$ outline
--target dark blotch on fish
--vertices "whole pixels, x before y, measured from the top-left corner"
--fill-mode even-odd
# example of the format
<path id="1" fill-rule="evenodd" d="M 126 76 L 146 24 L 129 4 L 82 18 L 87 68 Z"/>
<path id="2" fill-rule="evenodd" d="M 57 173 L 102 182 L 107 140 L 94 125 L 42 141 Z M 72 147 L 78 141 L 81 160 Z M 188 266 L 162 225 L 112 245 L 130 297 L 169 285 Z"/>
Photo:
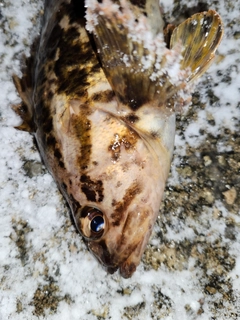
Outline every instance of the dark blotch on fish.
<path id="1" fill-rule="evenodd" d="M 71 119 L 71 125 L 74 132 L 76 136 L 80 143 L 80 154 L 78 158 L 78 163 L 81 170 L 86 170 L 88 167 L 90 160 L 92 146 L 91 137 L 91 123 L 87 116 L 92 113 L 88 107 L 81 106 L 81 111 L 80 115 L 73 115 Z"/>
<path id="2" fill-rule="evenodd" d="M 112 90 L 107 90 L 105 91 L 92 94 L 94 95 L 90 98 L 94 101 L 103 103 L 107 103 L 111 101 L 112 101 L 113 98 L 115 94 L 114 93 Z"/>
<path id="3" fill-rule="evenodd" d="M 100 202 L 102 201 L 104 197 L 103 192 L 103 182 L 100 180 L 95 181 L 91 180 L 90 176 L 86 175 L 82 175 L 80 179 L 81 184 L 81 188 L 82 192 L 86 195 L 88 201 L 96 202 Z"/>
<path id="4" fill-rule="evenodd" d="M 125 134 L 122 136 L 115 134 L 115 139 L 111 141 L 111 143 L 108 148 L 108 151 L 111 152 L 112 155 L 111 156 L 113 161 L 117 161 L 119 159 L 121 151 L 121 146 L 124 146 L 126 151 L 134 147 L 136 143 L 138 138 L 137 134 L 133 131 L 129 130 L 127 130 Z M 138 118 L 137 116 L 133 119 L 137 119 Z"/>
<path id="5" fill-rule="evenodd" d="M 115 209 L 113 214 L 112 212 L 111 218 L 113 219 L 113 226 L 119 226 L 123 216 L 124 212 L 128 210 L 127 209 L 131 202 L 134 200 L 135 196 L 141 192 L 141 189 L 138 183 L 133 183 L 126 191 L 122 201 L 118 202 L 114 205 Z"/>
<path id="6" fill-rule="evenodd" d="M 141 8 L 145 8 L 146 4 L 146 0 L 130 0 L 130 2 L 134 5 L 136 5 L 140 7 Z"/>
<path id="7" fill-rule="evenodd" d="M 137 122 L 139 119 L 139 117 L 133 113 L 130 114 L 125 117 L 125 118 L 127 121 L 133 124 Z"/>

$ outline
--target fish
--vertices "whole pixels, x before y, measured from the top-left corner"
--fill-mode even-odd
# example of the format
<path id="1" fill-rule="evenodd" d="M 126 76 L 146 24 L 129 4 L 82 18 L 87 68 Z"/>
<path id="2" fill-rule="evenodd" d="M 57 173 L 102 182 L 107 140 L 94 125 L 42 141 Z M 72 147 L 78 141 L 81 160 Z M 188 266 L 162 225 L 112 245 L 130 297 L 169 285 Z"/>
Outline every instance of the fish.
<path id="1" fill-rule="evenodd" d="M 212 62 L 223 35 L 223 26 L 220 16 L 213 10 L 196 14 L 175 27 L 165 27 L 161 9 L 158 0 L 88 0 L 84 1 L 70 0 L 46 0 L 40 36 L 33 44 L 31 54 L 23 64 L 21 76 L 13 75 L 13 80 L 22 102 L 12 107 L 23 121 L 16 129 L 28 131 L 34 135 L 43 161 L 59 187 L 70 208 L 77 231 L 81 234 L 88 249 L 97 259 L 109 274 L 118 271 L 123 278 L 131 277 L 139 264 L 152 232 L 153 227 L 159 212 L 166 182 L 169 174 L 174 145 L 176 113 L 191 102 L 191 97 L 196 81 L 208 68 Z"/>

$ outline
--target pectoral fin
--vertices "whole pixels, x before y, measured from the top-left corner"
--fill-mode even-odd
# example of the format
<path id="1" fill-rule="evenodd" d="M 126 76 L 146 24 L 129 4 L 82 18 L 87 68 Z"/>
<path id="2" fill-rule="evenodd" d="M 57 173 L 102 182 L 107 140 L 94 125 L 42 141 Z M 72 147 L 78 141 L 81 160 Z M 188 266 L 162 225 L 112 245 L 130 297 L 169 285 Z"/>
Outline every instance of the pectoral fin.
<path id="1" fill-rule="evenodd" d="M 13 75 L 13 81 L 20 97 L 23 101 L 17 105 L 13 105 L 12 108 L 22 119 L 22 124 L 16 127 L 16 129 L 26 131 L 34 133 L 36 129 L 33 117 L 34 112 L 33 93 L 33 89 L 34 85 L 33 81 L 34 67 L 36 51 L 38 47 L 38 38 L 36 38 L 31 47 L 31 52 L 29 57 L 22 56 L 21 66 L 22 77 L 21 78 L 16 75 Z"/>
<path id="2" fill-rule="evenodd" d="M 223 34 L 223 25 L 220 17 L 214 10 L 209 10 L 208 12 L 198 13 L 194 15 L 190 18 L 185 21 L 173 30 L 170 43 L 170 48 L 174 48 L 174 46 L 180 42 L 182 44 L 183 48 L 182 54 L 183 58 L 181 64 L 181 69 L 191 68 L 191 74 L 188 81 L 194 80 L 202 75 L 209 67 L 215 55 L 216 50 L 221 41 Z"/>
<path id="3" fill-rule="evenodd" d="M 13 77 L 13 81 L 21 99 L 22 99 L 22 102 L 16 105 L 13 105 L 12 108 L 21 118 L 23 122 L 22 123 L 22 124 L 16 127 L 16 129 L 24 131 L 33 132 L 35 131 L 33 119 L 32 92 L 32 88 L 29 82 L 28 83 L 28 78 L 27 74 L 20 78 L 14 74 Z"/>

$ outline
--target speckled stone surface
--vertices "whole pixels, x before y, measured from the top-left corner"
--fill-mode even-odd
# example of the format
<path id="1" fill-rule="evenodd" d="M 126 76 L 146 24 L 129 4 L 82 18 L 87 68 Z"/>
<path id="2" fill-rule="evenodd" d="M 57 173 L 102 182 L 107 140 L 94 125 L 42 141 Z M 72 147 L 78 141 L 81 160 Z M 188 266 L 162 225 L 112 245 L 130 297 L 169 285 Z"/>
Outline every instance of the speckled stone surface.
<path id="1" fill-rule="evenodd" d="M 178 115 L 176 143 L 171 171 L 157 222 L 151 239 L 138 269 L 131 279 L 124 280 L 118 274 L 108 275 L 88 252 L 73 225 L 65 202 L 51 177 L 42 164 L 33 140 L 29 134 L 15 130 L 13 126 L 18 124 L 18 117 L 10 110 L 10 105 L 19 101 L 11 79 L 12 72 L 19 72 L 21 54 L 29 54 L 29 46 L 39 30 L 39 18 L 42 13 L 42 2 L 34 0 L 0 0 L 0 113 L 0 255 L 0 320 L 34 319 L 90 319 L 192 319 L 240 319 L 240 130 L 240 1 L 163 1 L 166 22 L 178 23 L 193 13 L 211 8 L 217 10 L 224 20 L 225 34 L 214 64 L 196 87 L 191 108 Z"/>

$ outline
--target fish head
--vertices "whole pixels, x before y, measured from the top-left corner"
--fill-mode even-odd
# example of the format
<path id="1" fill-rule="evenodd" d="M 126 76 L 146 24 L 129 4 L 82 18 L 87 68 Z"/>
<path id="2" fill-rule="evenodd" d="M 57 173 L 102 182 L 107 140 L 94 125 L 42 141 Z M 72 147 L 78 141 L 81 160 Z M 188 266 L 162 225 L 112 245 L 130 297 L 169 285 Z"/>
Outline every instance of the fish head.
<path id="1" fill-rule="evenodd" d="M 116 222 L 104 212 L 99 210 L 99 208 L 84 206 L 80 214 L 80 231 L 84 236 L 89 249 L 109 273 L 114 273 L 119 267 L 121 276 L 127 278 L 132 275 L 140 261 L 144 249 L 151 232 L 153 223 L 153 213 L 152 208 L 147 208 L 147 206 L 138 209 L 138 205 L 130 205 L 130 209 L 118 208 L 119 212 L 124 209 L 123 221 Z M 140 189 L 135 191 L 140 193 Z"/>
<path id="2" fill-rule="evenodd" d="M 80 232 L 84 238 L 88 248 L 106 269 L 110 274 L 119 269 L 122 276 L 126 278 L 131 276 L 140 262 L 142 254 L 145 248 L 149 238 L 160 207 L 161 196 L 163 192 L 163 187 L 157 186 L 154 182 L 146 181 L 144 185 L 143 178 L 133 177 L 130 186 L 126 188 L 122 186 L 122 190 L 119 190 L 120 195 L 124 190 L 124 194 L 121 198 L 114 193 L 118 190 L 112 190 L 112 183 L 106 191 L 108 194 L 108 199 L 102 203 L 87 203 L 80 208 L 75 218 L 76 224 Z"/>
<path id="3" fill-rule="evenodd" d="M 126 278 L 131 276 L 140 262 L 144 250 L 146 246 L 159 211 L 161 199 L 163 194 L 165 182 L 169 171 L 170 161 L 170 155 L 161 145 L 160 141 L 155 138 L 156 148 L 161 149 L 161 161 L 148 142 L 125 124 L 113 117 L 105 118 L 99 111 L 96 116 L 98 121 L 94 127 L 94 118 L 90 118 L 92 138 L 95 142 L 91 152 L 91 160 L 88 162 L 96 165 L 88 165 L 88 169 L 80 177 L 81 185 L 79 194 L 79 178 L 76 190 L 71 192 L 76 200 L 78 196 L 81 207 L 72 209 L 76 226 L 84 238 L 88 248 L 101 263 L 108 272 L 112 273 L 119 269 L 121 275 Z"/>

